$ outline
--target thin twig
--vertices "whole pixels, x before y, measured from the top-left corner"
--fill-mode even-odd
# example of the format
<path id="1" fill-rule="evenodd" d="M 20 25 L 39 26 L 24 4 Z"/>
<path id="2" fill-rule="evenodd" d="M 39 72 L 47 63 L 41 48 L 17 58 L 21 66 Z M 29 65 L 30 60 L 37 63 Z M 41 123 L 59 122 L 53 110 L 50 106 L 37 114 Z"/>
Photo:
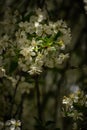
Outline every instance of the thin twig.
<path id="1" fill-rule="evenodd" d="M 25 97 L 25 93 L 23 94 L 22 94 L 20 103 L 19 104 L 14 115 L 12 116 L 15 117 L 18 115 L 18 113 L 22 113 L 19 111 L 23 111 L 21 110 L 23 107 L 23 105 Z M 22 108 L 21 109 L 21 107 L 22 107 Z"/>
<path id="2" fill-rule="evenodd" d="M 35 78 L 35 87 L 36 91 L 37 103 L 37 111 L 39 120 L 43 121 L 42 120 L 42 113 L 41 108 L 40 95 L 39 85 L 38 80 L 38 75 L 36 75 Z"/>
<path id="3" fill-rule="evenodd" d="M 10 119 L 12 117 L 13 107 L 14 107 L 15 99 L 18 87 L 19 81 L 20 83 L 20 77 L 15 87 L 15 89 L 13 95 L 12 101 L 11 104 L 9 115 Z"/>

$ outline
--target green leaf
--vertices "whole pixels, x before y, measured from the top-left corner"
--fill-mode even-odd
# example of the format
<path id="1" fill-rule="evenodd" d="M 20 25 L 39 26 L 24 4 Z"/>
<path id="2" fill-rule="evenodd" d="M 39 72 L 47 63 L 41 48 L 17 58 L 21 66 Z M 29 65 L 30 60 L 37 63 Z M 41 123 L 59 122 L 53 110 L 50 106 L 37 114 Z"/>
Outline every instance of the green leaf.
<path id="1" fill-rule="evenodd" d="M 17 61 L 15 59 L 11 61 L 9 72 L 11 73 L 16 70 L 16 69 L 18 65 Z"/>

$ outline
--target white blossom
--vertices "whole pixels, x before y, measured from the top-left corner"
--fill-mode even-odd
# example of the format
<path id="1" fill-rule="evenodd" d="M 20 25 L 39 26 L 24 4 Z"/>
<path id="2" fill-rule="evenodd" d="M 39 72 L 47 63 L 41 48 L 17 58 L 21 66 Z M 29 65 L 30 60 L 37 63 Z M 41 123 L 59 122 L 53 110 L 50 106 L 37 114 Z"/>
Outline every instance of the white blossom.
<path id="1" fill-rule="evenodd" d="M 35 64 L 30 66 L 30 70 L 28 71 L 30 74 L 31 75 L 40 74 L 42 71 L 41 67 L 37 66 Z"/>
<path id="2" fill-rule="evenodd" d="M 6 74 L 5 73 L 5 69 L 1 67 L 0 68 L 0 78 L 4 77 Z"/>
<path id="3" fill-rule="evenodd" d="M 20 129 L 21 124 L 20 120 L 10 119 L 12 120 L 7 120 L 5 124 L 5 126 L 9 128 L 9 130 L 21 130 L 21 127 Z"/>

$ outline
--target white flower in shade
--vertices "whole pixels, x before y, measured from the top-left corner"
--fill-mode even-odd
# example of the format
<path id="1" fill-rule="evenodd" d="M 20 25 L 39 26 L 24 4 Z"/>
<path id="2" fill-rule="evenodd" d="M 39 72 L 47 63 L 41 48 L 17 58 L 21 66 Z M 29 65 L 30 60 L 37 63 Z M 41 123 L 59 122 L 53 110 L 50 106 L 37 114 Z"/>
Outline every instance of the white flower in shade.
<path id="1" fill-rule="evenodd" d="M 37 21 L 40 22 L 41 22 L 46 19 L 46 14 L 45 9 L 43 12 L 40 8 L 36 10 L 36 13 L 38 17 Z"/>
<path id="2" fill-rule="evenodd" d="M 43 32 L 42 27 L 42 25 L 37 23 L 36 22 L 35 28 L 36 26 L 36 34 L 39 36 L 41 36 Z"/>
<path id="3" fill-rule="evenodd" d="M 27 72 L 29 69 L 29 67 L 31 59 L 30 59 L 27 61 L 22 61 L 24 60 L 20 58 L 18 62 L 19 66 L 22 70 L 22 71 Z"/>
<path id="4" fill-rule="evenodd" d="M 0 67 L 0 78 L 4 77 L 5 75 L 5 69 L 2 67 Z"/>
<path id="5" fill-rule="evenodd" d="M 29 46 L 31 47 L 25 47 L 20 51 L 20 55 L 21 53 L 24 57 L 35 56 L 36 55 L 34 51 L 33 52 L 34 48 L 35 47 Z"/>
<path id="6" fill-rule="evenodd" d="M 35 26 L 36 28 L 39 27 L 39 22 L 35 22 Z"/>
<path id="7" fill-rule="evenodd" d="M 61 53 L 59 56 L 59 57 L 56 62 L 58 63 L 56 64 L 62 64 L 62 63 L 65 59 L 69 58 L 69 54 L 65 54 Z"/>
<path id="8" fill-rule="evenodd" d="M 33 75 L 40 74 L 42 72 L 42 68 L 34 64 L 35 65 L 31 65 L 30 68 L 31 69 L 27 72 L 31 75 Z"/>
<path id="9" fill-rule="evenodd" d="M 75 94 L 74 101 L 76 103 L 77 103 L 79 99 L 80 98 L 76 95 Z"/>
<path id="10" fill-rule="evenodd" d="M 78 110 L 74 110 L 72 114 L 69 115 L 74 118 L 72 119 L 75 120 L 79 120 L 77 119 L 84 120 L 82 119 L 83 115 L 82 113 L 77 111 Z"/>
<path id="11" fill-rule="evenodd" d="M 61 50 L 65 50 L 65 45 L 63 41 L 64 40 L 60 40 L 58 41 L 58 45 L 59 45 Z"/>
<path id="12" fill-rule="evenodd" d="M 35 63 L 36 64 L 38 65 L 36 66 L 42 66 L 44 63 L 44 56 L 40 53 L 39 52 L 36 58 Z"/>
<path id="13" fill-rule="evenodd" d="M 44 19 L 42 14 L 39 14 L 38 17 L 38 22 L 40 22 Z"/>
<path id="14" fill-rule="evenodd" d="M 24 48 L 20 51 L 20 55 L 21 53 L 24 57 L 29 56 L 30 56 L 30 48 Z"/>
<path id="15" fill-rule="evenodd" d="M 63 99 L 62 103 L 65 104 L 69 103 L 69 100 Z"/>
<path id="16" fill-rule="evenodd" d="M 63 34 L 59 39 L 61 40 L 62 39 L 65 45 L 68 45 L 70 43 L 71 39 L 71 37 L 70 28 L 64 29 L 61 28 L 60 30 Z"/>
<path id="17" fill-rule="evenodd" d="M 52 33 L 52 31 L 50 27 L 51 26 L 49 26 L 45 24 L 44 26 L 43 24 L 43 32 L 44 32 L 49 35 L 53 34 Z"/>
<path id="18" fill-rule="evenodd" d="M 5 125 L 10 128 L 8 129 L 10 130 L 21 130 L 20 127 L 21 127 L 21 123 L 20 120 L 11 119 L 11 120 L 6 121 Z"/>
<path id="19" fill-rule="evenodd" d="M 19 25 L 19 27 L 23 28 L 24 27 L 24 23 L 22 22 L 20 22 Z"/>
<path id="20" fill-rule="evenodd" d="M 3 50 L 5 50 L 10 44 L 9 36 L 7 35 L 5 35 L 1 37 L 0 42 L 0 54 L 2 54 Z"/>
<path id="21" fill-rule="evenodd" d="M 31 42 L 31 46 L 36 47 L 37 47 L 37 43 L 34 38 L 33 38 Z"/>
<path id="22" fill-rule="evenodd" d="M 33 34 L 35 32 L 35 28 L 34 24 L 30 23 L 30 25 L 28 25 L 25 29 L 26 32 L 30 34 Z"/>
<path id="23" fill-rule="evenodd" d="M 65 44 L 62 44 L 61 46 L 61 50 L 65 50 Z"/>
<path id="24" fill-rule="evenodd" d="M 22 38 L 26 39 L 26 35 L 25 31 L 21 31 L 20 34 L 21 38 Z"/>
<path id="25" fill-rule="evenodd" d="M 73 102 L 69 97 L 68 99 L 65 95 L 62 103 L 67 105 L 72 106 Z"/>
<path id="26" fill-rule="evenodd" d="M 51 68 L 55 67 L 54 66 L 54 61 L 51 59 L 47 59 L 49 58 L 45 59 L 45 66 Z"/>

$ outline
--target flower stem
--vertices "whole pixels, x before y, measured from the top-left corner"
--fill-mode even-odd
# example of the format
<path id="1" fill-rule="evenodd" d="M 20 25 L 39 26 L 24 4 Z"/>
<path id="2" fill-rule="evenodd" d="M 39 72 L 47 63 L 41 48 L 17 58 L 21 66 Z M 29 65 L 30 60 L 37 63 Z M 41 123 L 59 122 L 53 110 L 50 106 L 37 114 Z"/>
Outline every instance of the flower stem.
<path id="1" fill-rule="evenodd" d="M 40 96 L 40 92 L 38 79 L 39 78 L 37 74 L 35 77 L 35 86 L 36 92 L 37 104 L 37 110 L 38 118 L 41 122 L 42 120 L 42 114 L 41 107 Z"/>
<path id="2" fill-rule="evenodd" d="M 11 119 L 12 116 L 13 108 L 14 106 L 16 93 L 17 93 L 18 85 L 20 81 L 20 79 L 19 79 L 15 87 L 15 89 L 13 94 L 13 98 L 11 104 L 10 111 L 9 115 Z"/>

